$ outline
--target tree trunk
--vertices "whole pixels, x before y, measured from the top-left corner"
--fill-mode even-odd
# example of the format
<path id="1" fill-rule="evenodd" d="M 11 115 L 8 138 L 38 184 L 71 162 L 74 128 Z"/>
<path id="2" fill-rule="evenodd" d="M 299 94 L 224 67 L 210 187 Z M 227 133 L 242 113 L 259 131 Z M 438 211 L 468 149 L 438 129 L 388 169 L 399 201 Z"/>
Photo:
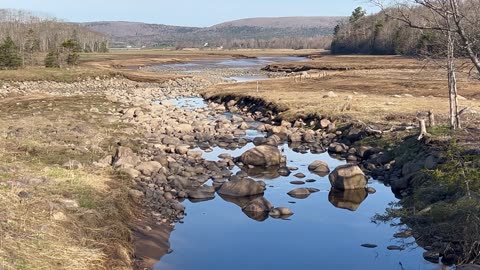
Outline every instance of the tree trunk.
<path id="1" fill-rule="evenodd" d="M 448 47 L 447 51 L 448 53 L 447 58 L 448 64 L 447 62 L 448 78 L 449 97 L 450 111 L 450 128 L 455 129 L 460 128 L 460 124 L 458 110 L 458 101 L 457 82 L 455 70 L 455 57 L 454 52 L 455 54 L 454 40 L 452 36 L 452 32 L 448 31 L 447 34 L 447 47 Z"/>

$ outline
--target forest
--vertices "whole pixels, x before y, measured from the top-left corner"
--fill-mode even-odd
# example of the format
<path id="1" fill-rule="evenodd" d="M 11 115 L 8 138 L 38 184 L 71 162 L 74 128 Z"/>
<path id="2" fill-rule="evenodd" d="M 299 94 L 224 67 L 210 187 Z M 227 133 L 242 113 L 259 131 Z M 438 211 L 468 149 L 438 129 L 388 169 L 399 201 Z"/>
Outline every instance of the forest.
<path id="1" fill-rule="evenodd" d="M 394 54 L 414 56 L 422 55 L 433 56 L 446 56 L 442 53 L 446 46 L 446 34 L 439 30 L 443 27 L 439 21 L 436 29 L 432 26 L 437 16 L 428 8 L 422 5 L 411 6 L 407 4 L 400 5 L 389 6 L 372 15 L 366 15 L 367 11 L 360 7 L 354 10 L 349 18 L 335 27 L 331 49 L 333 54 L 370 54 L 387 55 Z M 464 18 L 463 22 L 474 51 L 479 51 L 480 45 L 480 33 L 478 29 L 480 22 L 477 18 L 477 13 L 480 9 L 479 1 L 469 0 L 460 2 L 460 12 Z M 456 53 L 460 55 L 464 54 L 461 37 L 457 36 L 456 44 L 458 44 Z M 419 27 L 418 24 L 431 25 L 428 27 Z M 405 3 L 416 1 L 405 1 Z"/>
<path id="2" fill-rule="evenodd" d="M 27 11 L 2 9 L 0 12 L 0 68 L 17 68 L 21 66 L 43 64 L 44 61 L 52 66 L 60 66 L 64 63 L 69 64 L 75 64 L 78 60 L 78 53 L 83 52 L 106 52 L 108 49 L 108 43 L 104 35 L 99 33 L 87 30 L 76 24 L 64 22 L 53 17 L 37 14 Z M 45 59 L 39 59 L 38 54 L 48 54 Z"/>

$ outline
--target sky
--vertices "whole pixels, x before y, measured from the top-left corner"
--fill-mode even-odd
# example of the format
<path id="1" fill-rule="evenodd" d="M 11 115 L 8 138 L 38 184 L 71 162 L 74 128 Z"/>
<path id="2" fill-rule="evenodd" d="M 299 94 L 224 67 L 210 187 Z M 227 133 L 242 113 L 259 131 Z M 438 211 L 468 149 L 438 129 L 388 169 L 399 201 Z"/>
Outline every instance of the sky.
<path id="1" fill-rule="evenodd" d="M 0 0 L 0 8 L 22 9 L 47 14 L 71 22 L 106 21 L 131 21 L 188 26 L 208 26 L 227 21 L 238 19 L 256 17 L 310 16 L 349 16 L 354 8 L 358 6 L 363 6 L 369 11 L 374 11 L 374 7 L 369 7 L 365 0 L 238 0 L 234 1 L 220 0 L 117 0 L 72 0 Z"/>

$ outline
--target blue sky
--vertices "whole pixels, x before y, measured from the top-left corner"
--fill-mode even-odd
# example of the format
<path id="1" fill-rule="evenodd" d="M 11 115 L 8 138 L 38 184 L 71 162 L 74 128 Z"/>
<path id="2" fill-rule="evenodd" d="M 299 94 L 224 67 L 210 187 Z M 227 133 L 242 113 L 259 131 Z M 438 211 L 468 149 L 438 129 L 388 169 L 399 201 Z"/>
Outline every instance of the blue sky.
<path id="1" fill-rule="evenodd" d="M 111 1 L 91 0 L 0 0 L 0 8 L 6 8 L 23 9 L 45 13 L 69 21 L 81 22 L 90 21 L 112 20 L 135 21 L 176 25 L 201 26 L 210 26 L 221 22 L 243 18 L 254 17 L 306 16 L 335 16 L 350 15 L 352 10 L 358 6 L 362 6 L 373 12 L 373 7 L 369 7 L 365 0 L 253 0 L 238 0 L 234 1 L 220 0 L 119 0 Z"/>

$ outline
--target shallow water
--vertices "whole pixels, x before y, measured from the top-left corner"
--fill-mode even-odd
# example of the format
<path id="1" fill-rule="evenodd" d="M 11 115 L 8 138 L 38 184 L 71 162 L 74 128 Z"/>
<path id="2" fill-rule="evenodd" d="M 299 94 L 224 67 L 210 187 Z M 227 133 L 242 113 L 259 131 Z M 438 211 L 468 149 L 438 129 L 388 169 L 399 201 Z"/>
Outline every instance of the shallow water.
<path id="1" fill-rule="evenodd" d="M 415 245 L 413 238 L 397 239 L 392 237 L 400 228 L 383 224 L 377 225 L 371 222 L 371 218 L 378 213 L 383 213 L 388 204 L 396 200 L 389 188 L 376 181 L 370 181 L 369 185 L 378 191 L 362 200 L 367 194 L 355 192 L 341 196 L 330 195 L 330 185 L 327 177 L 323 177 L 310 173 L 306 167 L 314 160 L 324 160 L 333 168 L 346 162 L 332 158 L 327 154 L 300 154 L 285 146 L 284 151 L 288 161 L 287 165 L 299 168 L 288 177 L 275 177 L 270 174 L 254 178 L 266 181 L 267 187 L 265 197 L 275 206 L 289 207 L 294 213 L 288 220 L 274 219 L 263 216 L 249 217 L 241 211 L 240 207 L 218 196 L 213 200 L 199 203 L 185 202 L 187 215 L 183 224 L 177 224 L 170 240 L 173 253 L 166 256 L 156 265 L 155 269 L 175 270 L 192 269 L 310 269 L 314 267 L 322 269 L 439 269 L 439 266 L 422 260 L 423 249 Z M 298 187 L 313 187 L 321 190 L 305 199 L 291 198 L 286 192 Z M 221 153 L 229 153 L 236 157 L 254 145 L 249 144 L 245 148 L 231 151 L 215 148 L 213 152 L 203 154 L 208 160 L 218 160 L 217 156 Z M 300 186 L 291 184 L 291 180 L 298 180 L 292 175 L 298 172 L 304 173 L 307 179 L 314 179 L 318 181 Z M 389 251 L 386 247 L 390 245 L 403 245 L 407 243 L 414 243 L 403 251 Z M 360 246 L 365 243 L 376 244 L 378 248 L 370 249 Z"/>
<path id="2" fill-rule="evenodd" d="M 155 266 L 155 270 L 221 269 L 335 269 L 441 269 L 440 265 L 423 260 L 422 253 L 426 250 L 417 246 L 414 238 L 397 239 L 392 236 L 405 227 L 393 227 L 387 224 L 376 224 L 371 222 L 375 214 L 383 213 L 390 203 L 397 201 L 390 188 L 375 180 L 370 180 L 369 185 L 377 190 L 376 194 L 367 195 L 365 191 L 338 193 L 331 193 L 328 177 L 322 177 L 309 172 L 308 165 L 315 160 L 321 160 L 327 162 L 332 170 L 337 166 L 345 163 L 326 154 L 298 153 L 284 144 L 281 149 L 287 157 L 287 166 L 299 167 L 288 176 L 279 176 L 276 170 L 248 171 L 250 177 L 267 182 L 267 189 L 264 196 L 276 207 L 288 207 L 295 213 L 286 220 L 271 218 L 265 215 L 249 216 L 241 211 L 242 199 L 223 198 L 218 195 L 212 201 L 196 202 L 184 201 L 187 215 L 183 223 L 177 225 L 170 239 L 172 253 L 163 257 Z M 235 157 L 255 146 L 251 142 L 241 149 L 227 150 L 216 147 L 210 152 L 203 155 L 207 160 L 219 160 L 218 155 L 226 152 Z M 200 98 L 189 98 L 171 101 L 187 110 L 205 107 L 206 103 Z M 313 187 L 321 190 L 304 199 L 290 197 L 287 192 L 298 187 Z M 305 178 L 300 180 L 312 179 L 317 181 L 301 185 L 294 185 L 289 182 L 298 179 L 294 175 L 299 172 L 305 174 Z M 255 130 L 249 130 L 244 137 L 253 138 L 263 134 Z M 391 245 L 404 246 L 404 251 L 391 251 L 386 248 Z M 369 249 L 360 246 L 364 244 L 376 244 L 377 248 Z M 240 168 L 234 167 L 233 172 L 238 172 Z M 222 117 L 232 117 L 227 112 Z M 206 183 L 211 185 L 212 181 Z"/>
<path id="3" fill-rule="evenodd" d="M 174 70 L 186 73 L 197 73 L 212 69 L 244 70 L 255 70 L 259 71 L 261 67 L 262 67 L 275 62 L 290 62 L 305 61 L 309 58 L 301 57 L 257 57 L 259 58 L 231 59 L 205 60 L 194 60 L 186 63 L 164 64 L 154 65 L 153 67 L 158 70 Z"/>

